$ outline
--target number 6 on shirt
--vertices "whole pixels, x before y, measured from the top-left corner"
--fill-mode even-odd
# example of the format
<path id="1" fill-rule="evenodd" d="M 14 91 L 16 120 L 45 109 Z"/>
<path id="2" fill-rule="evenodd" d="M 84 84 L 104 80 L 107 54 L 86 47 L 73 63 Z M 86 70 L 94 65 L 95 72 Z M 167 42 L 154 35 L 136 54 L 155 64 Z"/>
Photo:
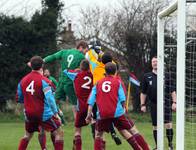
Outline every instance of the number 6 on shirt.
<path id="1" fill-rule="evenodd" d="M 111 82 L 109 81 L 105 81 L 104 83 L 103 81 L 102 87 L 102 91 L 106 93 L 110 92 L 111 90 Z"/>

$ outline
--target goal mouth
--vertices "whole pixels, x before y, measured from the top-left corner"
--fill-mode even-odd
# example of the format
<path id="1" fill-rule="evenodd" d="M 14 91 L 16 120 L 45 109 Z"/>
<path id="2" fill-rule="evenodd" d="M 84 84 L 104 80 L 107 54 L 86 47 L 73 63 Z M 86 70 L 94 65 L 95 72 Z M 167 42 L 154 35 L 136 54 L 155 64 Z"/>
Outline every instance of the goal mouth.
<path id="1" fill-rule="evenodd" d="M 170 48 L 176 51 L 176 68 L 177 68 L 175 72 L 176 73 L 175 77 L 176 81 L 177 102 L 176 121 L 176 149 L 179 150 L 184 150 L 184 138 L 185 108 L 185 58 L 186 52 L 185 54 L 186 48 L 186 0 L 176 0 L 169 4 L 170 5 L 160 12 L 159 12 L 157 17 L 158 23 L 157 31 L 158 37 L 157 43 L 158 47 L 158 72 L 157 79 L 158 77 L 157 84 L 157 109 L 158 115 L 157 120 L 158 120 L 157 124 L 158 130 L 158 143 L 157 145 L 159 150 L 164 150 L 164 116 L 165 96 L 164 98 L 165 90 L 165 71 L 166 67 L 165 65 L 169 54 L 165 53 L 165 50 L 171 49 Z M 176 33 L 175 40 L 175 44 L 169 43 L 167 43 L 166 38 L 167 35 L 164 33 L 167 32 L 167 31 L 165 23 L 167 22 L 167 18 L 170 17 L 170 19 L 175 17 L 171 14 L 174 14 L 176 18 L 175 22 L 176 26 Z M 176 45 L 177 42 L 177 47 Z"/>

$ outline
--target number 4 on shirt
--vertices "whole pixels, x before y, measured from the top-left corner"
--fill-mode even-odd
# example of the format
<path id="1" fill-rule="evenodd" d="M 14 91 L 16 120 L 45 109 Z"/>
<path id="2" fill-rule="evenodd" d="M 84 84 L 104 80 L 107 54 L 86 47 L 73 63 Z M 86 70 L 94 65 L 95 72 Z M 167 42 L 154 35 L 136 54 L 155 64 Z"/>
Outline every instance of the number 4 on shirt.
<path id="1" fill-rule="evenodd" d="M 34 81 L 31 81 L 29 85 L 27 86 L 26 91 L 26 92 L 30 92 L 31 94 L 32 95 L 33 95 L 35 91 L 34 88 Z"/>

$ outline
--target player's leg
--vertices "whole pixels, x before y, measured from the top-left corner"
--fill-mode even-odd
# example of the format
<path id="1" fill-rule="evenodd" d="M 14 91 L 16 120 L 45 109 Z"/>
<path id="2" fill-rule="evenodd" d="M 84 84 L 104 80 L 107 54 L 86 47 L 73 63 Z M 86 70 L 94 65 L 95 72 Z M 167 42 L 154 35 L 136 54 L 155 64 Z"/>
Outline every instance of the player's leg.
<path id="1" fill-rule="evenodd" d="M 103 134 L 104 132 L 96 130 L 95 131 L 95 137 L 94 146 L 94 150 L 105 150 L 105 144 L 103 140 Z"/>
<path id="2" fill-rule="evenodd" d="M 46 134 L 43 128 L 40 127 L 40 129 L 38 133 L 38 139 L 42 150 L 46 150 Z"/>
<path id="3" fill-rule="evenodd" d="M 55 138 L 55 142 L 54 146 L 55 150 L 63 150 L 64 144 L 64 133 L 61 127 L 59 127 L 59 128 L 55 130 L 51 133 Z"/>
<path id="4" fill-rule="evenodd" d="M 67 93 L 69 103 L 72 105 L 72 110 L 74 117 L 74 121 L 76 117 L 77 107 L 77 99 L 74 88 L 72 81 L 70 83 L 66 83 L 64 86 L 64 92 L 66 92 L 66 95 Z"/>
<path id="5" fill-rule="evenodd" d="M 124 129 L 125 130 L 119 130 L 120 134 L 124 137 L 125 141 L 126 139 L 127 141 L 131 146 L 134 150 L 141 150 L 141 148 L 137 142 L 134 136 L 132 136 L 130 132 L 128 130 Z"/>
<path id="6" fill-rule="evenodd" d="M 18 150 L 26 150 L 29 142 L 31 139 L 33 135 L 33 133 L 29 133 L 27 130 L 24 136 L 20 141 L 18 148 Z"/>
<path id="7" fill-rule="evenodd" d="M 112 123 L 114 118 L 109 118 L 111 119 L 104 119 L 98 120 L 96 121 L 95 130 L 95 140 L 94 147 L 98 149 L 99 148 L 101 147 L 102 149 L 100 150 L 105 150 L 106 148 L 106 143 L 103 139 L 103 133 L 105 132 L 109 133 L 110 131 L 110 127 Z"/>
<path id="8" fill-rule="evenodd" d="M 173 150 L 173 142 L 172 144 L 173 140 L 173 136 L 174 132 L 173 134 L 172 119 L 172 108 L 171 110 L 172 106 L 170 105 L 172 105 L 170 101 L 165 101 L 164 116 L 164 120 L 166 131 L 166 135 L 168 140 L 168 144 L 169 150 Z"/>
<path id="9" fill-rule="evenodd" d="M 76 105 L 72 105 L 72 110 L 74 118 L 74 121 L 76 119 L 77 107 Z"/>
<path id="10" fill-rule="evenodd" d="M 93 119 L 91 123 L 91 130 L 93 138 L 95 139 L 95 128 L 97 116 L 96 112 L 97 114 L 97 107 L 96 102 L 93 107 Z"/>
<path id="11" fill-rule="evenodd" d="M 61 121 L 59 117 L 55 116 L 54 116 L 49 119 L 45 121 L 40 123 L 40 127 L 41 126 L 47 131 L 51 131 L 52 136 L 51 134 L 51 136 L 55 138 L 52 139 L 54 146 L 55 150 L 63 150 L 64 142 L 64 133 L 62 128 L 61 127 Z"/>
<path id="12" fill-rule="evenodd" d="M 122 144 L 121 140 L 117 135 L 115 130 L 114 127 L 113 122 L 110 127 L 110 131 L 112 138 L 115 142 L 118 146 L 119 145 Z"/>
<path id="13" fill-rule="evenodd" d="M 173 132 L 172 123 L 170 122 L 171 123 L 166 123 L 165 126 L 166 130 L 166 134 L 168 141 L 169 150 L 173 150 L 173 142 L 172 144 L 173 140 Z"/>
<path id="14" fill-rule="evenodd" d="M 157 104 L 155 104 L 151 103 L 150 106 L 150 110 L 152 123 L 153 129 L 153 135 L 156 146 L 154 149 L 155 150 L 157 149 Z"/>
<path id="15" fill-rule="evenodd" d="M 135 125 L 129 130 L 133 137 L 135 137 L 135 138 L 137 142 L 143 150 L 149 150 L 148 144 L 147 143 L 142 135 L 140 134 Z"/>
<path id="16" fill-rule="evenodd" d="M 73 150 L 82 150 L 82 145 L 81 132 L 81 128 L 79 128 L 75 127 L 75 131 L 73 143 Z"/>
<path id="17" fill-rule="evenodd" d="M 18 150 L 26 150 L 27 147 L 29 142 L 32 137 L 34 132 L 37 131 L 39 131 L 39 125 L 38 121 L 30 118 L 28 118 L 28 121 L 25 121 L 25 131 L 26 131 L 24 136 L 20 141 L 19 145 Z"/>
<path id="18" fill-rule="evenodd" d="M 64 91 L 64 87 L 65 81 L 64 80 L 60 80 L 58 84 L 55 92 L 55 96 L 56 102 L 59 108 L 58 112 L 59 116 L 61 119 L 62 124 L 65 124 L 63 112 L 60 110 L 62 110 L 61 105 L 62 102 L 65 102 L 66 98 L 66 93 Z M 51 134 L 51 138 L 54 138 L 52 136 Z"/>
<path id="19" fill-rule="evenodd" d="M 121 134 L 133 148 L 137 150 L 138 149 L 149 150 L 148 145 L 145 141 L 143 137 L 140 135 L 138 131 L 134 125 L 134 123 L 129 119 L 123 115 L 124 116 L 120 116 L 120 117 L 115 119 L 114 122 L 115 127 L 118 129 Z"/>
<path id="20" fill-rule="evenodd" d="M 81 133 L 81 129 L 82 127 L 87 125 L 86 120 L 84 119 L 86 119 L 88 107 L 86 105 L 84 106 L 80 105 L 80 111 L 79 108 L 76 115 L 75 124 L 75 130 L 73 144 L 73 150 L 81 150 L 82 148 L 82 144 Z"/>

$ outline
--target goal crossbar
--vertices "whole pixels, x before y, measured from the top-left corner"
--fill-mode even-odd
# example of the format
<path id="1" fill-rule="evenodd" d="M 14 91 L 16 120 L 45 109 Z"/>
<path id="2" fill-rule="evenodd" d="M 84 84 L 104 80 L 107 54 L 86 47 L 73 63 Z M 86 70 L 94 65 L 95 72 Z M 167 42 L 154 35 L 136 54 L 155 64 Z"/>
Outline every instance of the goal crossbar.
<path id="1" fill-rule="evenodd" d="M 161 19 L 169 15 L 175 11 L 177 10 L 178 2 L 177 0 L 176 0 L 172 3 L 166 8 L 162 11 L 158 13 L 158 17 Z"/>

